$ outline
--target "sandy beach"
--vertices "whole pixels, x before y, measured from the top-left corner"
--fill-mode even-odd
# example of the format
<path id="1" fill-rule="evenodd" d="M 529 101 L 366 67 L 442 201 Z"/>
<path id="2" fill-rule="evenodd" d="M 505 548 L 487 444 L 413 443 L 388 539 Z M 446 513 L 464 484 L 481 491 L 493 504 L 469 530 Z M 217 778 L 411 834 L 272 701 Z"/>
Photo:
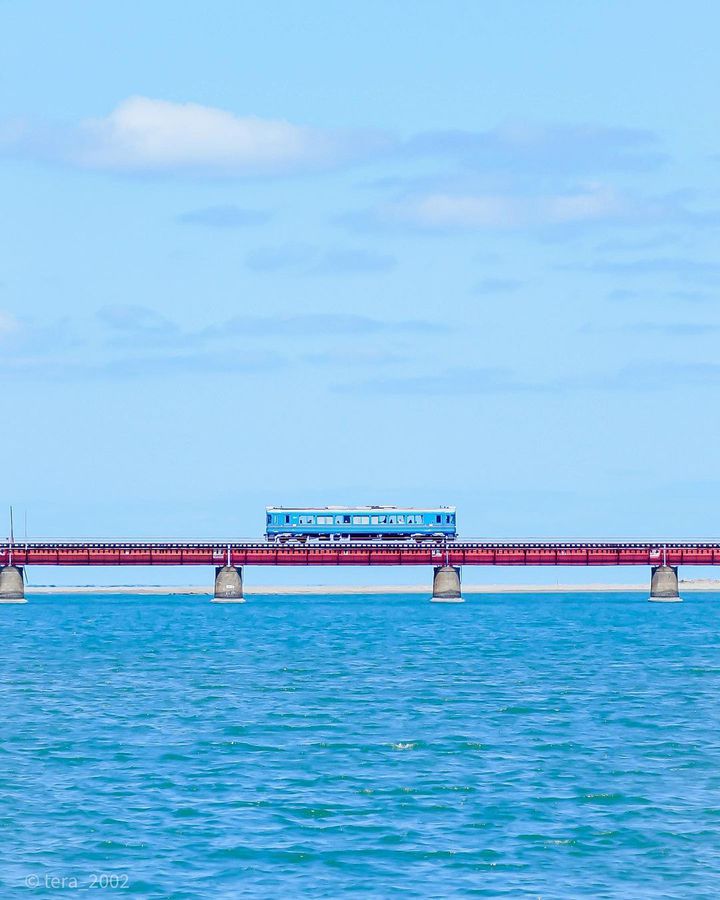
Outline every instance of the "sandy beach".
<path id="1" fill-rule="evenodd" d="M 606 593 L 630 592 L 647 592 L 650 584 L 621 584 L 590 583 L 575 585 L 571 584 L 517 585 L 499 584 L 463 584 L 463 594 Z M 166 596 L 211 595 L 213 589 L 202 586 L 59 586 L 47 585 L 43 586 L 28 586 L 25 592 L 29 595 L 83 595 L 161 595 Z M 245 590 L 245 596 L 306 595 L 324 595 L 328 594 L 349 595 L 426 594 L 430 589 L 427 584 L 419 585 L 364 586 L 360 585 L 326 586 L 321 585 L 305 586 L 256 586 Z M 708 579 L 682 580 L 678 583 L 682 591 L 720 591 L 720 580 Z"/>

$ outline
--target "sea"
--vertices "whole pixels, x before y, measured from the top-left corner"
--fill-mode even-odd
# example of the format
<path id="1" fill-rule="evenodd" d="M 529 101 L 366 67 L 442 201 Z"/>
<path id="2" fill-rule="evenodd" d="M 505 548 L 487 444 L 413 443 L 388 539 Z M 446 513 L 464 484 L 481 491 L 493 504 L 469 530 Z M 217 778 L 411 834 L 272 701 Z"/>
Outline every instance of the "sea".
<path id="1" fill-rule="evenodd" d="M 681 604 L 649 603 L 641 593 L 470 595 L 464 604 L 432 604 L 424 595 L 252 596 L 244 605 L 220 605 L 198 596 L 33 596 L 26 605 L 0 606 L 0 897 L 116 896 L 205 900 L 209 898 L 692 898 L 720 897 L 720 595 L 693 593 Z"/>

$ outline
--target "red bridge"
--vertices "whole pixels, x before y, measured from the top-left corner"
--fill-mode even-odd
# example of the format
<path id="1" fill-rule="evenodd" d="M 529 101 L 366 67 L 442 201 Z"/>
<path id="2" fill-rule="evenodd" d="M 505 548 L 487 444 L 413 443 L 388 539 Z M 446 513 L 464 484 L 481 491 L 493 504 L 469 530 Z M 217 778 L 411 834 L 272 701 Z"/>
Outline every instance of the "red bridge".
<path id="1" fill-rule="evenodd" d="M 0 543 L 0 566 L 11 564 L 22 566 L 187 565 L 301 565 L 471 565 L 658 565 L 664 561 L 669 565 L 720 565 L 720 542 L 527 542 L 494 542 L 470 540 L 449 542 L 445 545 L 388 542 L 288 545 L 271 544 L 264 542 L 164 542 L 30 542 Z"/>
<path id="2" fill-rule="evenodd" d="M 203 565 L 216 567 L 215 599 L 242 600 L 241 567 L 247 565 L 274 566 L 375 566 L 426 565 L 435 567 L 434 599 L 460 599 L 460 567 L 467 565 L 495 566 L 499 565 L 598 566 L 639 565 L 653 567 L 651 594 L 654 599 L 677 599 L 677 565 L 720 565 L 720 542 L 691 541 L 655 542 L 502 542 L 463 540 L 445 544 L 405 542 L 361 542 L 326 544 L 316 543 L 284 545 L 261 542 L 136 542 L 54 541 L 0 542 L 0 600 L 13 599 L 10 594 L 24 593 L 22 571 L 25 566 L 124 566 Z M 660 591 L 675 595 L 666 597 L 656 596 Z"/>

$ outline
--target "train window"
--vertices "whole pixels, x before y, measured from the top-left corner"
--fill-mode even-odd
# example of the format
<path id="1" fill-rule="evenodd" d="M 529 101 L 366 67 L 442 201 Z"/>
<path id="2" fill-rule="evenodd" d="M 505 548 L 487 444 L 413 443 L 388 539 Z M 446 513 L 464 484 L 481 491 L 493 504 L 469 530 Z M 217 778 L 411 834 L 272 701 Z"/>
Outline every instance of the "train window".
<path id="1" fill-rule="evenodd" d="M 285 515 L 285 523 L 288 524 L 290 523 L 290 517 L 289 515 Z"/>
<path id="2" fill-rule="evenodd" d="M 404 515 L 398 515 L 397 518 L 397 523 L 400 524 L 405 524 L 405 519 Z"/>
<path id="3" fill-rule="evenodd" d="M 396 524 L 396 516 L 394 515 L 388 515 L 387 520 L 388 524 Z"/>
<path id="4" fill-rule="evenodd" d="M 344 515 L 343 518 L 343 524 L 350 524 L 351 520 L 351 517 L 348 515 Z"/>
<path id="5" fill-rule="evenodd" d="M 379 524 L 379 517 L 377 516 L 372 516 L 371 519 L 371 524 L 375 525 Z"/>
<path id="6" fill-rule="evenodd" d="M 358 525 L 364 525 L 369 524 L 369 516 L 353 516 L 353 524 Z"/>
<path id="7" fill-rule="evenodd" d="M 436 515 L 436 523 L 441 523 L 442 519 L 441 515 Z"/>

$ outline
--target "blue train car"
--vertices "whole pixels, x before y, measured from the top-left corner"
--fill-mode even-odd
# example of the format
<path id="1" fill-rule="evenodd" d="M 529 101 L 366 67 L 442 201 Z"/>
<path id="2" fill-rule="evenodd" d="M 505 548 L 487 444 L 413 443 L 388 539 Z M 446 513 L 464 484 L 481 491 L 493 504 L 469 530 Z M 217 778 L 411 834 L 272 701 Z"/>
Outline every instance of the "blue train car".
<path id="1" fill-rule="evenodd" d="M 361 507 L 325 507 L 303 508 L 266 507 L 266 539 L 278 542 L 296 539 L 301 540 L 396 540 L 400 539 L 417 540 L 453 540 L 456 535 L 456 507 L 424 508 L 420 509 L 386 506 L 365 506 Z"/>

